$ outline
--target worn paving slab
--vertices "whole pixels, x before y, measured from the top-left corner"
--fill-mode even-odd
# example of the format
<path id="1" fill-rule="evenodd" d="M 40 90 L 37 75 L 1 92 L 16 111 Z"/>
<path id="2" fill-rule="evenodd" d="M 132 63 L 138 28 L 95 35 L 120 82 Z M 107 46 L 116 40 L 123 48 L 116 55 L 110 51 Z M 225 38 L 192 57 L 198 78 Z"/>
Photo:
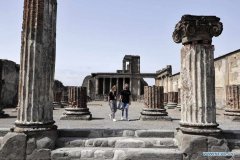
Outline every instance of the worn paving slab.
<path id="1" fill-rule="evenodd" d="M 120 121 L 121 116 L 121 112 L 122 111 L 118 110 L 116 116 L 117 122 L 114 122 L 109 119 L 110 110 L 109 106 L 107 102 L 98 101 L 94 101 L 87 104 L 93 116 L 93 120 L 89 121 L 77 120 L 60 120 L 60 118 L 65 109 L 61 109 L 57 108 L 54 112 L 54 119 L 59 129 L 77 129 L 81 128 L 86 129 L 91 129 L 95 128 L 100 129 L 150 129 L 175 130 L 178 126 L 179 128 L 180 112 L 178 109 L 167 109 L 170 117 L 173 118 L 173 121 L 140 121 L 139 119 L 141 111 L 143 107 L 143 103 L 133 102 L 129 109 L 129 117 L 130 121 Z M 223 116 L 224 110 L 217 110 L 217 121 L 222 129 L 227 130 L 236 130 L 240 127 L 240 122 L 234 122 L 228 119 Z M 6 118 L 0 119 L 0 128 L 9 128 L 13 127 L 15 122 L 17 113 L 12 111 L 14 109 L 5 109 L 5 113 L 10 114 L 10 118 Z"/>

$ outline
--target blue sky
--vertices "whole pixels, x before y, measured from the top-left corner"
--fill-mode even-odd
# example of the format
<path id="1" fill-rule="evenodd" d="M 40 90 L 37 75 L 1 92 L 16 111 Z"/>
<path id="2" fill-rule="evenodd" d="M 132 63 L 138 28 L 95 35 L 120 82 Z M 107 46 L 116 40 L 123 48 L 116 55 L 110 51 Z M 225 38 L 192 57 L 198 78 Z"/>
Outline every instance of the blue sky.
<path id="1" fill-rule="evenodd" d="M 122 59 L 125 54 L 141 55 L 141 72 L 155 72 L 169 64 L 173 65 L 173 71 L 177 73 L 180 69 L 180 49 L 182 45 L 174 43 L 172 39 L 172 33 L 176 24 L 184 14 L 205 15 L 215 15 L 221 18 L 224 26 L 223 33 L 218 37 L 212 39 L 215 46 L 215 57 L 231 52 L 240 48 L 239 44 L 240 30 L 240 12 L 239 8 L 240 4 L 240 0 L 165 0 L 167 1 L 159 0 L 58 0 L 57 37 L 56 79 L 60 80 L 66 85 L 81 85 L 83 78 L 87 75 L 93 72 L 114 72 L 122 67 Z M 21 28 L 23 8 L 23 0 L 0 0 L 0 58 L 12 60 L 19 63 L 20 52 Z"/>

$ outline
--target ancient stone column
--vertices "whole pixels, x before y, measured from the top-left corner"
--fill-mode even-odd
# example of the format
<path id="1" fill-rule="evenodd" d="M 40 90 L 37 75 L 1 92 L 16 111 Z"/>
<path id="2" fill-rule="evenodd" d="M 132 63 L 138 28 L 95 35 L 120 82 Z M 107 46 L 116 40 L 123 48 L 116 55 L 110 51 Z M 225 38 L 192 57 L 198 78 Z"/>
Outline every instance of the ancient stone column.
<path id="1" fill-rule="evenodd" d="M 19 87 L 19 107 L 18 112 L 17 119 L 15 123 L 15 131 L 33 130 L 42 130 L 49 129 L 53 128 L 54 124 L 53 115 L 53 90 L 55 65 L 56 39 L 56 22 L 57 0 L 24 0 L 24 13 L 22 29 L 22 38 L 21 55 Z"/>
<path id="2" fill-rule="evenodd" d="M 109 93 L 113 85 L 112 84 L 112 78 L 110 78 L 109 80 L 110 82 L 109 91 Z"/>
<path id="3" fill-rule="evenodd" d="M 213 36 L 219 36 L 223 30 L 223 26 L 218 17 L 214 16 L 200 16 L 184 15 L 181 20 L 176 26 L 173 35 L 173 39 L 177 44 L 182 42 L 183 46 L 181 50 L 181 82 L 182 86 L 181 95 L 181 103 L 182 107 L 181 114 L 180 129 L 184 132 L 199 134 L 206 134 L 220 132 L 220 128 L 217 128 L 216 117 L 215 94 L 215 89 L 214 58 L 214 46 L 211 44 Z"/>
<path id="4" fill-rule="evenodd" d="M 168 77 L 168 99 L 167 108 L 169 109 L 173 109 L 177 107 L 177 103 L 178 93 L 176 90 L 176 87 L 172 84 L 174 83 L 173 81 L 173 77 Z"/>
<path id="5" fill-rule="evenodd" d="M 164 101 L 163 102 L 164 106 L 166 106 L 168 102 L 168 77 L 163 77 L 163 81 L 164 93 Z"/>
<path id="6" fill-rule="evenodd" d="M 98 95 L 99 93 L 99 78 L 96 78 L 95 76 L 95 95 Z"/>
<path id="7" fill-rule="evenodd" d="M 103 93 L 102 93 L 104 97 L 106 88 L 105 83 L 105 78 L 103 78 Z"/>
<path id="8" fill-rule="evenodd" d="M 170 116 L 169 118 L 168 116 L 168 112 L 167 114 L 165 107 L 164 109 L 163 100 L 163 87 L 161 86 L 145 86 L 144 89 L 144 105 L 145 105 L 141 113 L 141 115 L 140 119 L 145 121 L 146 120 L 171 120 Z"/>
<path id="9" fill-rule="evenodd" d="M 227 102 L 225 111 L 224 115 L 233 120 L 240 120 L 240 85 L 231 85 L 227 86 Z"/>
<path id="10" fill-rule="evenodd" d="M 123 78 L 123 90 L 125 86 L 125 78 Z"/>
<path id="11" fill-rule="evenodd" d="M 138 97 L 140 97 L 141 92 L 140 94 L 141 90 L 141 84 L 140 79 L 137 80 L 138 86 L 137 84 L 138 88 Z"/>
<path id="12" fill-rule="evenodd" d="M 62 117 L 59 119 L 64 120 L 91 120 L 92 118 L 92 116 L 89 110 L 89 108 L 87 108 L 87 88 L 85 87 L 70 87 L 70 104 L 66 109 L 65 107 L 65 112 L 64 112 Z"/>
<path id="13" fill-rule="evenodd" d="M 63 106 L 63 107 L 68 105 L 68 87 L 64 87 L 62 94 L 61 103 Z"/>
<path id="14" fill-rule="evenodd" d="M 181 109 L 181 90 L 182 89 L 178 88 L 178 100 L 177 107 L 180 111 Z"/>
<path id="15" fill-rule="evenodd" d="M 181 79 L 179 76 L 178 83 L 178 102 L 177 107 L 180 111 L 181 109 Z"/>

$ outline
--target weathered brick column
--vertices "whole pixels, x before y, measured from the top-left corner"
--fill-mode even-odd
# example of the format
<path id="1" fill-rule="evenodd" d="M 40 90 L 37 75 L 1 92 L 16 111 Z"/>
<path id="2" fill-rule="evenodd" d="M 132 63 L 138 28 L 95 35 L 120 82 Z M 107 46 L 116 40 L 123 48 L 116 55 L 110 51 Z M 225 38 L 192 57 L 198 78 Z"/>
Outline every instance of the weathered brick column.
<path id="1" fill-rule="evenodd" d="M 227 86 L 227 102 L 225 111 L 224 115 L 225 115 L 233 120 L 240 120 L 240 85 L 229 85 L 231 86 Z"/>
<path id="2" fill-rule="evenodd" d="M 54 75 L 55 69 L 56 35 L 56 22 L 57 0 L 24 0 L 24 13 L 22 29 L 22 35 L 21 58 L 20 68 L 19 91 L 19 107 L 18 112 L 17 119 L 15 123 L 15 131 L 36 130 L 44 130 L 54 128 L 53 111 L 53 93 Z"/>
<path id="3" fill-rule="evenodd" d="M 70 104 L 68 108 L 65 108 L 65 112 L 64 112 L 62 117 L 59 119 L 64 120 L 91 120 L 92 118 L 92 116 L 89 110 L 89 108 L 87 108 L 87 88 L 85 87 L 69 87 L 69 95 L 70 99 L 69 100 L 69 104 Z"/>
<path id="4" fill-rule="evenodd" d="M 161 86 L 145 86 L 144 89 L 144 103 L 145 107 L 143 109 L 141 113 L 141 115 L 140 119 L 143 120 L 171 120 L 170 116 L 169 118 L 168 116 L 168 112 L 167 114 L 165 107 L 164 109 L 163 100 L 163 95 L 164 97 L 163 91 L 163 87 Z"/>
<path id="5" fill-rule="evenodd" d="M 216 117 L 215 94 L 215 89 L 214 58 L 214 46 L 210 43 L 212 43 L 212 37 L 220 35 L 223 29 L 222 23 L 220 22 L 220 18 L 213 16 L 198 16 L 184 15 L 181 20 L 176 26 L 173 35 L 173 39 L 177 44 L 182 42 L 183 46 L 181 50 L 181 83 L 182 87 L 181 94 L 181 103 L 182 107 L 181 114 L 180 129 L 184 132 L 200 134 L 202 133 L 204 134 L 220 132 L 220 128 L 217 128 Z"/>

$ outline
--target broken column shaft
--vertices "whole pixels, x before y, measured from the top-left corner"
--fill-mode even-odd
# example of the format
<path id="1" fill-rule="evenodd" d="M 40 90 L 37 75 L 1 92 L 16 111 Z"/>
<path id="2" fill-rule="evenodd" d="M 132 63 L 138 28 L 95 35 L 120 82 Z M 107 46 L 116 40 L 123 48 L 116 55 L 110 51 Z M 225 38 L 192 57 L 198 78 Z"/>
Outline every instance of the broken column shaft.
<path id="1" fill-rule="evenodd" d="M 87 88 L 85 87 L 69 87 L 69 107 L 65 108 L 65 112 L 64 112 L 62 117 L 59 119 L 64 120 L 91 120 L 92 118 L 92 116 L 89 110 L 89 108 L 87 108 Z"/>
<path id="2" fill-rule="evenodd" d="M 20 64 L 19 93 L 18 113 L 16 122 L 15 123 L 15 131 L 36 130 L 43 130 L 50 129 L 54 127 L 53 112 L 53 90 L 55 66 L 56 44 L 56 22 L 57 0 L 24 0 L 24 13 L 22 29 L 21 63 Z"/>
<path id="3" fill-rule="evenodd" d="M 141 120 L 172 120 L 170 119 L 172 118 L 168 117 L 168 112 L 167 114 L 165 107 L 164 109 L 163 100 L 163 95 L 164 97 L 163 91 L 163 87 L 161 86 L 145 86 L 144 89 L 144 105 L 145 105 L 141 113 Z"/>

